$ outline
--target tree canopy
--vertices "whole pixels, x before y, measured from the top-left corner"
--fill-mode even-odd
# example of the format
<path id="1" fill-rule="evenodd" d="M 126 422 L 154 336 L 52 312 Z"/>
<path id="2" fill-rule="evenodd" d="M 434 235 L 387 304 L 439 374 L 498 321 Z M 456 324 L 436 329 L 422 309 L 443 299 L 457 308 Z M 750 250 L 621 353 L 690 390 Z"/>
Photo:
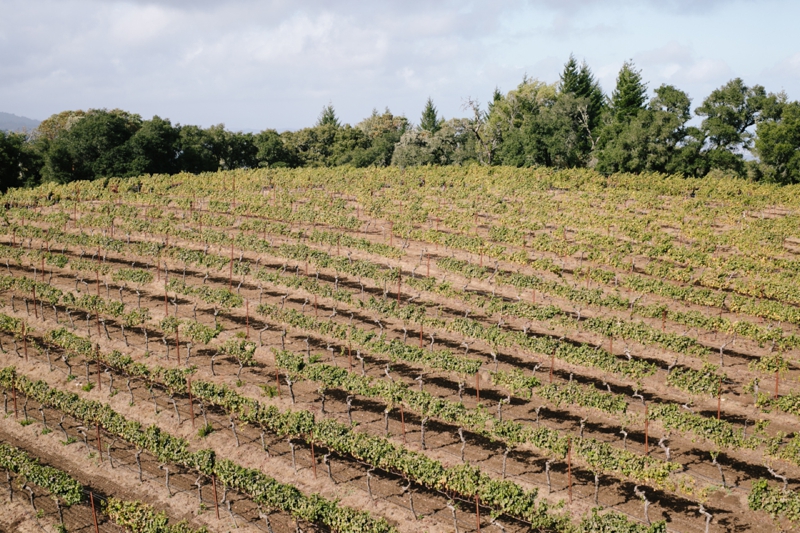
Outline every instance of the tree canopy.
<path id="1" fill-rule="evenodd" d="M 445 120 L 429 96 L 423 105 L 418 126 L 412 128 L 406 117 L 376 110 L 353 126 L 340 121 L 332 102 L 323 107 L 314 126 L 294 131 L 267 129 L 255 134 L 229 131 L 221 124 L 205 128 L 178 124 L 156 115 L 150 119 L 119 109 L 68 110 L 52 115 L 29 134 L 0 133 L 0 189 L 35 185 L 44 181 L 64 182 L 152 174 L 196 173 L 238 168 L 283 167 L 463 165 L 467 164 L 596 168 L 599 172 L 653 172 L 676 173 L 699 178 L 715 170 L 750 179 L 787 183 L 800 183 L 800 103 L 737 78 L 712 91 L 693 111 L 690 95 L 669 84 L 650 90 L 641 70 L 630 61 L 623 62 L 610 95 L 605 95 L 589 65 L 570 55 L 555 83 L 549 84 L 526 75 L 516 87 L 506 92 L 495 89 L 486 105 L 473 98 L 465 98 L 462 108 L 467 116 Z M 692 118 L 699 117 L 699 126 L 693 125 Z"/>

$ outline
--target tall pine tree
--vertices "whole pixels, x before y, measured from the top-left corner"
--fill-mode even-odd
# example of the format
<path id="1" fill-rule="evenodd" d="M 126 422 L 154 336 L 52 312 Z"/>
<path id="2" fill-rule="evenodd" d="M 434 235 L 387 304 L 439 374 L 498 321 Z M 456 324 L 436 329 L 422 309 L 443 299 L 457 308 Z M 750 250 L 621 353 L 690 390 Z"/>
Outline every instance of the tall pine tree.
<path id="1" fill-rule="evenodd" d="M 616 87 L 611 96 L 611 105 L 615 120 L 620 121 L 627 121 L 636 116 L 641 110 L 645 108 L 646 100 L 646 85 L 642 80 L 641 71 L 636 69 L 632 61 L 626 61 L 620 71 L 617 80 Z"/>
<path id="2" fill-rule="evenodd" d="M 432 134 L 436 133 L 441 128 L 442 120 L 438 116 L 438 112 L 432 101 L 433 100 L 429 97 L 423 110 L 420 122 L 420 129 L 431 133 Z"/>
<path id="3" fill-rule="evenodd" d="M 329 125 L 339 128 L 341 125 L 333 107 L 330 103 L 324 107 L 318 119 L 316 126 L 322 126 Z"/>
<path id="4" fill-rule="evenodd" d="M 605 103 L 605 98 L 598 82 L 585 61 L 579 65 L 572 53 L 560 77 L 559 91 L 563 94 L 570 94 L 576 97 L 586 99 L 589 128 L 593 131 L 600 123 L 600 119 Z"/>

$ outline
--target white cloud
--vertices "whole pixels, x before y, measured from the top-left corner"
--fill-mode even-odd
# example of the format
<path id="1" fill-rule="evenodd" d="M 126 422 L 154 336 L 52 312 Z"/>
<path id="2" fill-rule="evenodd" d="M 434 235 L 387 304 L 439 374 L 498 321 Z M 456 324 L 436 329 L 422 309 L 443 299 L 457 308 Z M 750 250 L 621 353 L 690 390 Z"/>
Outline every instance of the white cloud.
<path id="1" fill-rule="evenodd" d="M 622 62 L 632 56 L 653 88 L 666 81 L 699 95 L 742 71 L 743 60 L 731 50 L 716 51 L 693 42 L 691 20 L 700 21 L 708 31 L 732 32 L 722 23 L 716 31 L 712 22 L 723 13 L 721 0 L 675 0 L 638 2 L 634 0 L 502 0 L 497 2 L 416 0 L 371 2 L 352 0 L 236 0 L 220 2 L 209 0 L 6 0 L 0 4 L 0 101 L 8 112 L 40 118 L 67 108 L 120 107 L 148 116 L 156 114 L 184 123 L 211 124 L 221 122 L 240 128 L 297 128 L 314 122 L 322 106 L 331 101 L 344 121 L 355 123 L 374 109 L 388 107 L 416 119 L 429 94 L 446 117 L 462 115 L 461 99 L 470 94 L 486 102 L 497 85 L 507 91 L 517 85 L 524 74 L 553 82 L 570 53 L 587 59 L 607 90 L 611 89 Z M 800 57 L 786 59 L 769 75 L 789 83 L 800 78 Z M 682 21 L 662 39 L 665 14 Z M 778 47 L 769 40 L 752 36 L 744 46 Z M 740 0 L 723 4 L 743 9 L 755 2 Z M 650 31 L 642 39 L 642 26 Z"/>
<path id="2" fill-rule="evenodd" d="M 694 82 L 700 82 L 705 83 L 724 78 L 728 78 L 733 75 L 732 70 L 725 61 L 712 59 L 703 59 L 693 64 L 685 70 L 685 74 L 681 78 Z"/>
<path id="3" fill-rule="evenodd" d="M 781 61 L 776 65 L 766 70 L 766 74 L 775 77 L 787 77 L 795 79 L 800 79 L 800 51 L 794 54 Z"/>
<path id="4" fill-rule="evenodd" d="M 643 78 L 650 81 L 650 88 L 654 89 L 663 83 L 674 85 L 680 88 L 701 88 L 702 93 L 693 95 L 697 98 L 703 96 L 705 92 L 716 86 L 720 86 L 734 76 L 732 68 L 724 61 L 719 59 L 706 57 L 699 57 L 692 45 L 683 43 L 673 40 L 659 47 L 637 53 L 633 58 L 637 66 L 642 69 Z"/>

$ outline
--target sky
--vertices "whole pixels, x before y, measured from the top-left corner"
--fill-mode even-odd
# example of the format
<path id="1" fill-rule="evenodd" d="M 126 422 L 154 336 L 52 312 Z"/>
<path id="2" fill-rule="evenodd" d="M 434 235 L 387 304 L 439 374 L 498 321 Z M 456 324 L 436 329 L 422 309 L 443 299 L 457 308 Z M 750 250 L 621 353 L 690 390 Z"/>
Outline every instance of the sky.
<path id="1" fill-rule="evenodd" d="M 445 118 L 469 115 L 463 104 L 469 97 L 487 103 L 496 87 L 506 93 L 527 77 L 555 83 L 569 55 L 585 60 L 609 95 L 623 61 L 632 60 L 652 90 L 666 82 L 688 92 L 695 107 L 715 88 L 738 76 L 749 85 L 762 84 L 770 92 L 785 91 L 791 100 L 800 100 L 800 42 L 796 32 L 800 2 L 788 0 L 497 0 L 490 2 L 419 0 L 272 0 L 0 0 L 0 110 L 40 120 L 65 109 L 120 108 L 149 118 L 156 115 L 176 123 L 206 126 L 223 123 L 231 130 L 296 129 L 313 125 L 325 105 L 332 104 L 342 122 L 355 124 L 377 109 L 404 115 L 416 124 L 428 96 Z"/>

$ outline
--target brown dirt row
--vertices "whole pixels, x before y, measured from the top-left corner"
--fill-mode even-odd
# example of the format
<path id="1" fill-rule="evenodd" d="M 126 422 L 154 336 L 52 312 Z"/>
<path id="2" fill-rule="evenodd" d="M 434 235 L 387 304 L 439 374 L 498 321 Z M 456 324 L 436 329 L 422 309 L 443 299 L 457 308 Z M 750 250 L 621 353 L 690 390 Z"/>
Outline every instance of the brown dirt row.
<path id="1" fill-rule="evenodd" d="M 96 389 L 84 396 L 109 403 L 119 412 L 146 425 L 154 423 L 173 434 L 186 438 L 198 447 L 212 447 L 219 457 L 228 457 L 245 466 L 258 469 L 280 480 L 286 480 L 287 474 L 293 471 L 289 444 L 285 440 L 265 435 L 265 443 L 270 451 L 267 455 L 261 447 L 261 433 L 254 428 L 236 425 L 241 445 L 236 447 L 227 415 L 210 407 L 205 414 L 216 431 L 204 439 L 199 439 L 189 420 L 190 409 L 186 398 L 175 398 L 181 420 L 179 424 L 174 406 L 163 392 L 155 397 L 155 406 L 150 394 L 142 384 L 134 381 L 132 385 L 135 401 L 133 407 L 128 404 L 129 395 L 125 389 L 109 399 L 107 382 L 101 392 Z M 310 448 L 298 441 L 296 448 L 297 473 L 292 476 L 291 482 L 306 493 L 317 492 L 327 497 L 341 499 L 343 504 L 359 509 L 374 509 L 379 515 L 387 517 L 403 531 L 416 530 L 418 526 L 430 531 L 447 531 L 448 524 L 452 524 L 452 518 L 441 495 L 417 487 L 414 497 L 415 510 L 422 518 L 419 522 L 409 521 L 408 497 L 402 494 L 403 481 L 394 476 L 376 472 L 372 482 L 375 501 L 370 501 L 366 490 L 367 466 L 335 455 L 331 462 L 333 477 L 338 483 L 329 480 L 322 462 L 323 450 L 317 450 L 317 478 L 312 475 Z M 27 364 L 23 361 L 16 361 L 18 369 L 28 375 L 35 375 L 62 389 L 79 391 L 78 386 L 86 382 L 80 378 L 68 383 L 63 372 L 50 373 L 32 360 Z M 469 531 L 474 525 L 474 515 L 458 514 L 464 530 Z M 236 510 L 235 504 L 233 510 L 252 522 L 258 519 L 257 513 Z M 195 405 L 197 427 L 202 426 L 203 418 L 200 406 Z M 89 430 L 87 444 L 94 447 L 94 432 Z M 185 477 L 193 483 L 197 475 L 186 473 Z M 38 412 L 29 406 L 28 413 L 33 418 Z M 118 439 L 114 449 L 126 449 Z M 103 433 L 103 441 L 107 442 L 111 437 Z M 49 421 L 56 420 L 55 413 L 50 415 Z M 135 461 L 128 457 L 127 463 L 135 465 Z M 152 474 L 158 480 L 159 473 L 157 469 Z M 510 532 L 520 530 L 507 526 Z M 22 418 L 22 405 L 17 408 Z M 127 455 L 132 457 L 133 451 L 128 449 Z M 171 484 L 176 476 L 171 475 Z M 186 488 L 187 492 L 197 488 Z"/>
<path id="2" fill-rule="evenodd" d="M 746 403 L 742 408 L 738 408 L 730 401 L 738 399 L 749 403 L 749 396 L 745 396 L 733 390 L 727 390 L 723 401 L 726 418 L 733 419 L 737 419 L 743 421 L 754 415 Z M 685 401 L 685 394 L 681 392 L 676 393 L 671 387 L 665 387 L 659 376 L 651 379 L 657 389 L 663 389 L 665 395 L 661 398 L 682 403 Z M 500 358 L 510 359 L 508 362 L 515 366 L 525 366 L 532 367 L 534 363 L 530 363 L 530 354 L 526 354 L 520 350 L 516 350 L 513 358 L 509 358 L 507 354 L 500 353 Z M 619 379 L 614 376 L 601 376 L 593 379 L 589 376 L 589 382 L 593 382 L 598 385 L 602 385 L 604 381 L 609 381 L 616 386 L 617 391 L 629 394 L 633 392 L 626 383 L 619 385 Z M 776 429 L 784 429 L 784 425 L 787 431 L 791 431 L 796 419 L 790 415 L 775 413 L 769 417 L 777 422 L 782 426 Z M 694 407 L 702 411 L 711 412 L 716 410 L 716 402 L 712 399 L 696 398 L 698 404 Z M 460 349 L 459 340 L 445 333 L 439 340 L 439 342 L 448 341 L 453 349 Z M 480 355 L 488 359 L 487 352 L 491 349 L 487 346 L 482 346 L 478 342 L 478 348 L 472 350 L 472 355 Z M 650 401 L 657 401 L 660 397 L 651 393 L 643 392 Z M 569 368 L 572 365 L 567 365 L 569 371 L 572 372 L 586 372 L 586 368 L 578 367 L 575 369 Z M 576 338 L 575 341 L 580 340 L 586 342 L 595 342 L 597 339 L 590 336 L 587 338 Z M 540 334 L 557 335 L 559 332 L 547 331 Z M 663 355 L 661 359 L 654 360 L 666 365 L 665 357 Z M 394 324 L 394 328 L 399 336 L 400 324 Z M 743 364 L 736 363 L 736 367 L 747 367 Z M 545 366 L 549 366 L 549 361 L 541 361 Z M 745 379 L 752 374 L 746 372 L 743 379 Z M 161 306 L 154 306 L 154 311 L 158 311 Z M 154 302 L 157 298 L 151 295 L 151 302 Z M 643 350 L 658 351 L 651 348 L 643 348 Z M 735 409 L 734 413 L 729 412 L 731 408 Z M 249 286 L 251 292 L 255 287 Z M 732 364 L 725 368 L 733 368 Z M 587 377 L 585 376 L 579 376 L 579 379 Z M 341 304 L 337 303 L 333 305 L 341 306 Z M 561 372 L 568 376 L 568 372 Z M 247 289 L 247 285 L 242 286 Z M 330 307 L 324 311 L 329 311 Z M 645 384 L 650 383 L 646 380 Z"/>
<path id="3" fill-rule="evenodd" d="M 713 482 L 718 479 L 718 475 L 712 467 L 707 473 L 709 475 L 705 476 L 700 475 L 701 478 L 704 477 L 710 481 Z M 674 449 L 675 447 L 670 440 L 669 445 Z M 576 422 L 580 419 L 576 417 L 573 420 L 573 422 Z M 448 394 L 452 394 L 452 391 L 447 391 Z M 615 441 L 617 438 L 615 435 Z M 635 438 L 633 434 L 632 437 Z M 643 442 L 643 437 L 641 439 Z M 700 466 L 702 467 L 702 463 Z M 498 397 L 499 400 L 499 394 Z M 591 428 L 591 423 L 590 426 Z"/>
<path id="4" fill-rule="evenodd" d="M 55 533 L 54 527 L 57 522 L 57 517 L 55 512 L 49 515 L 38 518 L 35 511 L 29 505 L 27 494 L 23 495 L 17 495 L 13 501 L 9 499 L 9 493 L 5 491 L 0 496 L 0 533 Z"/>
<path id="5" fill-rule="evenodd" d="M 510 474 L 520 480 L 530 482 L 531 476 L 538 472 L 534 484 L 546 491 L 546 479 L 544 475 L 544 461 L 523 450 L 510 454 L 508 469 Z M 458 459 L 459 439 L 452 434 L 456 429 L 431 423 L 426 431 L 430 449 L 443 449 L 442 454 L 436 457 L 447 463 Z M 467 453 L 467 459 L 474 464 L 479 463 L 482 469 L 498 474 L 501 468 L 502 450 L 494 449 L 485 450 L 486 442 L 476 442 L 471 438 Z M 610 494 L 604 478 L 601 501 L 605 505 L 614 505 L 624 511 L 630 508 L 630 513 L 637 517 L 641 515 L 640 503 L 629 496 L 633 485 L 625 484 L 613 491 L 616 495 L 611 502 L 604 501 L 606 495 Z M 575 488 L 576 500 L 573 509 L 593 505 L 593 480 L 588 473 L 573 469 L 577 484 Z M 354 412 L 354 417 L 360 424 L 371 423 L 376 432 L 382 432 L 382 406 L 370 406 L 369 402 L 357 403 Z M 554 464 L 552 473 L 553 487 L 560 487 L 555 494 L 557 499 L 563 499 L 565 495 L 566 479 L 566 467 L 562 464 Z M 658 494 L 659 502 L 651 508 L 651 518 L 658 515 L 652 514 L 663 505 L 667 505 L 665 516 L 671 515 L 674 523 L 677 508 L 681 507 L 680 501 L 671 496 Z M 406 413 L 407 438 L 413 448 L 420 432 L 413 427 L 419 422 Z M 311 409 L 318 396 L 314 387 L 307 390 L 298 387 L 298 398 L 307 397 Z M 230 365 L 219 365 L 218 375 L 227 374 L 230 381 L 235 381 L 235 367 Z M 395 436 L 400 434 L 399 422 L 396 410 L 391 420 L 392 432 Z M 339 418 L 343 420 L 346 409 L 343 403 L 338 404 Z M 344 401 L 344 397 L 337 397 L 327 405 L 332 406 Z M 224 420 L 219 427 L 228 431 L 227 440 L 231 437 Z M 184 421 L 188 414 L 188 406 L 182 409 Z M 359 414 L 363 408 L 365 419 Z M 473 448 L 474 444 L 479 446 L 478 451 Z M 170 406 L 166 403 L 165 408 L 169 410 Z M 259 440 L 256 433 L 254 440 Z M 710 507 L 716 512 L 718 508 Z M 678 529 L 684 531 L 686 527 Z"/>
<path id="6" fill-rule="evenodd" d="M 154 506 L 157 511 L 166 511 L 172 522 L 186 518 L 195 528 L 205 524 L 212 532 L 229 528 L 233 519 L 222 504 L 220 521 L 214 517 L 213 492 L 208 480 L 203 480 L 202 495 L 205 509 L 201 508 L 195 484 L 197 476 L 178 470 L 170 473 L 170 491 L 164 486 L 165 474 L 157 460 L 145 453 L 141 457 L 143 472 L 142 482 L 139 481 L 134 449 L 101 431 L 101 440 L 104 449 L 102 462 L 97 451 L 96 435 L 92 428 L 83 427 L 79 422 L 66 415 L 60 427 L 61 412 L 46 407 L 40 410 L 40 406 L 33 399 L 27 402 L 28 419 L 38 421 L 34 424 L 23 426 L 17 422 L 24 420 L 23 407 L 26 403 L 25 396 L 18 394 L 18 420 L 13 417 L 13 407 L 0 422 L 0 439 L 25 450 L 47 464 L 66 471 L 94 493 L 99 508 L 100 502 L 108 496 L 129 500 L 139 500 Z M 91 509 L 86 503 L 65 511 L 65 520 L 69 531 L 94 531 Z M 233 499 L 233 512 L 244 531 L 266 531 L 263 523 L 246 526 L 247 520 L 241 520 L 240 513 L 247 514 L 249 501 L 236 494 Z M 284 513 L 274 513 L 269 517 L 277 530 L 294 531 L 293 521 Z M 123 530 L 109 521 L 100 513 L 101 531 L 118 533 Z M 36 498 L 36 503 L 49 504 L 55 514 L 55 506 L 49 497 Z M 47 423 L 47 430 L 41 422 L 42 415 Z M 16 497 L 28 496 L 17 491 Z"/>
<path id="7" fill-rule="evenodd" d="M 597 335 L 583 331 L 576 332 L 568 331 L 554 330 L 547 324 L 542 324 L 532 323 L 531 331 L 538 334 L 543 335 L 558 336 L 563 334 L 569 337 L 576 342 L 586 342 L 592 344 L 602 344 L 607 341 Z M 675 355 L 662 349 L 655 347 L 638 347 L 640 355 L 655 362 L 665 368 L 670 363 L 674 362 Z M 737 358 L 735 354 L 728 353 L 728 362 L 727 369 L 736 368 L 744 372 L 740 380 L 743 384 L 746 379 L 752 379 L 753 373 L 747 370 L 746 364 L 753 356 L 746 356 L 740 353 Z M 674 399 L 684 402 L 684 393 L 675 391 L 667 386 L 666 391 L 671 392 Z M 510 325 L 518 329 L 524 327 L 524 321 L 509 317 Z M 688 358 L 679 355 L 677 359 L 683 363 L 692 366 L 699 366 L 699 363 L 694 363 Z M 456 339 L 452 339 L 453 349 L 460 349 L 460 342 Z M 489 351 L 489 347 L 484 347 L 482 355 L 488 359 L 488 354 L 484 353 Z M 663 388 L 663 383 L 656 379 L 656 386 Z M 792 379 L 791 375 L 784 378 L 784 383 Z M 624 392 L 628 385 L 618 385 Z M 379 288 L 370 287 L 374 292 L 378 292 Z M 212 282 L 219 282 L 222 280 L 212 278 Z M 489 322 L 490 317 L 484 317 L 485 322 Z M 452 309 L 453 313 L 461 312 L 457 309 Z M 448 336 L 453 337 L 446 333 L 444 335 L 445 340 Z M 731 391 L 736 396 L 741 396 L 734 391 Z M 709 406 L 707 408 L 712 410 L 715 406 Z M 195 275 L 197 272 L 190 272 L 190 275 Z M 619 347 L 621 343 L 617 342 L 615 346 Z M 339 302 L 333 305 L 342 306 Z M 280 266 L 280 262 L 278 265 L 270 265 L 274 267 Z M 347 283 L 342 279 L 342 285 Z M 156 292 L 161 289 L 155 287 Z M 636 352 L 637 345 L 633 345 Z M 706 403 L 713 403 L 712 399 Z M 704 399 L 700 398 L 696 400 L 702 401 Z M 480 314 L 475 317 L 480 319 Z M 605 380 L 599 380 L 598 383 L 600 383 Z M 587 313 L 591 317 L 591 312 Z M 794 420 L 791 416 L 789 420 Z M 733 358 L 733 364 L 730 363 Z M 700 408 L 706 407 L 701 405 Z M 457 308 L 459 304 L 455 304 Z M 158 306 L 154 309 L 158 310 Z M 785 393 L 785 385 L 783 388 Z M 740 412 L 738 416 L 742 416 Z M 611 379 L 616 379 L 612 376 Z M 730 401 L 730 398 L 725 399 Z"/>
<path id="8" fill-rule="evenodd" d="M 711 481 L 718 479 L 718 477 L 713 471 L 708 473 L 709 475 L 705 477 Z M 489 394 L 485 393 L 486 398 L 487 397 L 491 397 L 491 392 L 487 391 L 488 393 Z M 452 391 L 448 391 L 448 394 L 452 394 Z M 579 420 L 579 418 L 575 418 L 575 422 Z M 494 399 L 496 400 L 500 398 L 499 394 L 498 397 Z M 671 444 L 674 449 L 674 444 L 673 446 L 671 442 L 669 444 L 670 446 Z"/>
<path id="9" fill-rule="evenodd" d="M 319 224 L 326 229 L 346 233 L 354 234 L 360 237 L 364 237 L 375 242 L 382 242 L 386 240 L 384 232 L 368 232 L 369 225 L 362 231 L 349 230 L 341 228 L 327 227 L 323 224 Z M 476 235 L 480 235 L 492 243 L 489 232 L 485 227 L 486 223 L 491 223 L 499 218 L 489 213 L 481 213 L 475 229 Z M 180 216 L 185 220 L 187 214 L 185 209 L 175 206 L 168 206 L 163 209 Z M 373 223 L 383 226 L 389 223 L 383 220 L 361 217 L 363 223 Z M 561 258 L 550 252 L 538 251 L 543 257 L 563 261 L 567 258 Z M 562 228 L 554 226 L 548 226 L 545 222 L 545 227 L 539 231 L 550 234 Z M 505 246 L 512 252 L 526 248 L 505 243 L 495 243 Z M 570 233 L 574 238 L 580 233 L 576 230 L 563 229 L 565 239 Z M 234 215 L 234 219 L 251 219 L 260 217 L 249 215 Z M 595 261 L 587 261 L 591 267 L 608 267 Z M 623 242 L 627 242 L 631 239 L 626 236 L 614 235 Z M 193 210 L 212 214 L 224 214 L 201 209 Z M 452 233 L 453 229 L 445 228 L 440 228 L 441 231 Z M 579 260 L 581 265 L 585 260 L 572 257 L 568 258 L 574 261 Z M 308 228 L 308 224 L 298 224 L 298 228 Z M 565 268 L 565 272 L 571 274 L 574 268 Z M 351 207 L 355 209 L 357 202 L 351 202 Z M 699 282 L 695 282 L 693 286 L 702 287 Z M 533 236 L 537 232 L 530 232 L 527 236 Z M 674 281 L 680 286 L 689 285 Z M 649 262 L 649 258 L 640 258 L 638 258 Z M 733 290 L 725 290 L 725 292 L 733 293 Z M 428 225 L 433 224 L 429 218 Z M 418 243 L 423 246 L 427 243 Z M 764 300 L 773 300 L 768 297 Z M 317 228 L 315 223 L 312 228 Z"/>
<path id="10" fill-rule="evenodd" d="M 95 498 L 102 500 L 108 495 L 124 499 L 145 501 L 159 510 L 165 510 L 173 521 L 187 519 L 195 528 L 205 524 L 211 531 L 222 531 L 232 527 L 251 532 L 267 532 L 266 524 L 259 516 L 258 510 L 249 499 L 237 493 L 226 491 L 218 482 L 219 520 L 215 517 L 214 492 L 210 480 L 175 465 L 164 465 L 145 451 L 138 457 L 142 467 L 142 481 L 140 482 L 135 447 L 101 430 L 102 462 L 98 450 L 97 434 L 94 428 L 87 428 L 71 417 L 65 416 L 59 427 L 62 412 L 48 407 L 43 408 L 33 400 L 28 400 L 28 419 L 35 423 L 18 429 L 11 409 L 0 428 L 1 438 L 31 453 L 47 463 L 67 471 L 83 484 L 95 491 Z M 275 531 L 295 531 L 295 522 L 287 513 L 271 512 L 268 517 Z M 23 407 L 26 398 L 20 393 L 18 397 L 18 420 L 24 420 Z M 108 531 L 122 531 L 102 517 Z M 167 488 L 165 466 L 169 469 L 169 488 Z M 316 527 L 306 524 L 302 528 L 317 531 Z M 91 509 L 84 505 L 88 509 L 89 525 L 92 518 Z M 72 531 L 86 528 L 67 528 Z M 81 459 L 83 464 L 74 464 Z"/>

